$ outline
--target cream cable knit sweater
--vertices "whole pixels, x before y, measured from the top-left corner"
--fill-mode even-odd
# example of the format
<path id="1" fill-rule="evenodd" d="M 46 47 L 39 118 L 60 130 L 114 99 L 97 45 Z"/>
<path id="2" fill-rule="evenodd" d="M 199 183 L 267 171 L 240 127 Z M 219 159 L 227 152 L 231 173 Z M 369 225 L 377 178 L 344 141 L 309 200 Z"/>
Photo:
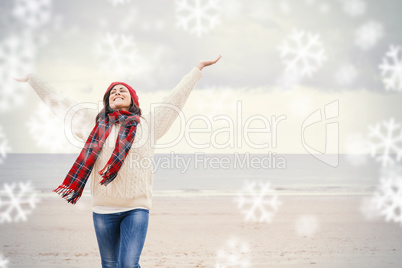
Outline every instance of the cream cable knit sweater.
<path id="1" fill-rule="evenodd" d="M 118 123 L 114 125 L 111 132 L 105 142 L 101 152 L 95 163 L 91 176 L 91 190 L 93 211 L 99 213 L 110 213 L 127 210 L 135 208 L 142 208 L 151 209 L 152 205 L 152 196 L 153 180 L 152 165 L 140 160 L 145 158 L 151 161 L 154 154 L 154 149 L 152 145 L 166 133 L 178 116 L 177 109 L 182 109 L 189 95 L 202 75 L 201 71 L 195 66 L 188 74 L 184 76 L 176 87 L 163 99 L 162 104 L 169 104 L 167 105 L 162 105 L 149 113 L 141 117 L 141 121 L 138 126 L 134 142 L 117 176 L 109 185 L 105 186 L 100 185 L 101 177 L 98 173 L 106 164 L 110 157 L 113 151 L 120 126 Z M 70 99 L 62 96 L 47 83 L 34 74 L 30 74 L 28 82 L 39 96 L 64 123 L 67 113 L 71 114 L 73 108 L 77 103 Z M 87 109 L 82 109 L 74 113 L 72 120 L 72 131 L 76 137 L 85 142 L 88 136 L 95 125 L 95 118 L 98 111 Z M 65 178 L 60 178 L 60 182 Z M 174 110 L 170 107 L 176 107 Z"/>

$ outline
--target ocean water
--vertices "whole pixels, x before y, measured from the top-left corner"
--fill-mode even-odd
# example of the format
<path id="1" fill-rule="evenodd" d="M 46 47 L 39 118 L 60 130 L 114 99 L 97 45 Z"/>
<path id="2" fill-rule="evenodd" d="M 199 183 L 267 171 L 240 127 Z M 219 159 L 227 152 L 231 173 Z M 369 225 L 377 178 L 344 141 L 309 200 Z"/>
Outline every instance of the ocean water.
<path id="1" fill-rule="evenodd" d="M 247 183 L 270 183 L 272 188 L 282 195 L 342 195 L 369 194 L 374 192 L 380 177 L 380 164 L 367 156 L 358 156 L 353 162 L 348 155 L 340 155 L 338 165 L 334 168 L 310 155 L 294 154 L 277 155 L 273 154 L 260 155 L 244 154 L 178 154 L 172 153 L 170 154 L 157 154 L 152 161 L 144 161 L 140 163 L 126 159 L 130 165 L 153 165 L 154 173 L 153 187 L 155 196 L 194 196 L 217 195 L 235 195 L 245 187 Z M 63 180 L 76 159 L 77 154 L 9 154 L 0 166 L 0 185 L 7 183 L 30 181 L 33 187 L 43 196 L 58 196 L 50 190 L 57 187 Z M 87 184 L 83 195 L 89 195 L 89 188 Z M 356 164 L 356 159 L 365 163 Z"/>

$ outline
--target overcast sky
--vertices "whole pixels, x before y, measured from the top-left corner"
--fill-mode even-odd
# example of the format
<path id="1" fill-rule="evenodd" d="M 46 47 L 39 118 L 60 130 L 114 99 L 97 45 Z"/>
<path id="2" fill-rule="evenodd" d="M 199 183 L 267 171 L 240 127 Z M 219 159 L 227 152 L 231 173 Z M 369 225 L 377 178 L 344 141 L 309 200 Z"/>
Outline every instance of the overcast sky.
<path id="1" fill-rule="evenodd" d="M 302 124 L 311 113 L 334 101 L 338 101 L 338 116 L 335 121 L 339 123 L 339 150 L 344 153 L 348 151 L 349 141 L 368 134 L 369 127 L 391 119 L 401 122 L 401 80 L 395 79 L 394 86 L 384 83 L 385 76 L 379 68 L 392 46 L 402 46 L 401 19 L 402 1 L 394 0 L 296 0 L 292 1 L 240 0 L 203 1 L 131 0 L 50 1 L 32 10 L 25 6 L 17 6 L 18 1 L 2 0 L 0 6 L 0 117 L 3 136 L 10 148 L 9 153 L 60 153 L 72 151 L 62 146 L 39 144 L 40 137 L 63 136 L 51 132 L 63 125 L 40 123 L 48 118 L 38 113 L 41 102 L 29 86 L 12 81 L 10 77 L 32 72 L 37 73 L 61 92 L 80 101 L 98 102 L 111 81 L 125 81 L 137 90 L 144 113 L 150 103 L 160 100 L 201 59 L 213 59 L 220 53 L 223 57 L 219 63 L 203 70 L 203 75 L 185 108 L 187 115 L 205 114 L 209 117 L 219 114 L 227 114 L 236 121 L 237 103 L 242 102 L 242 114 L 245 119 L 255 115 L 260 115 L 270 120 L 273 115 L 287 117 L 279 124 L 277 148 L 267 148 L 278 153 L 308 153 L 300 142 Z M 325 122 L 308 132 L 307 142 L 314 148 L 325 148 Z M 268 150 L 251 148 L 243 143 L 242 146 L 221 149 L 209 148 L 201 151 L 212 153 L 247 152 L 264 153 Z M 184 140 L 175 147 L 156 151 L 190 153 L 195 150 Z M 272 139 L 272 132 L 254 136 L 254 142 L 260 144 Z M 307 53 L 308 61 L 299 58 L 293 72 L 289 62 L 298 58 L 292 51 Z M 197 142 L 207 142 L 211 135 L 199 135 Z M 188 17 L 187 29 L 180 22 Z M 255 127 L 261 127 L 263 122 L 256 120 Z M 165 139 L 173 138 L 174 128 Z M 396 65 L 389 56 L 388 65 Z M 206 15 L 200 19 L 190 15 Z M 213 129 L 220 129 L 222 125 L 216 124 Z M 193 10 L 200 3 L 199 12 Z M 397 56 L 402 60 L 402 50 Z M 28 125 L 40 125 L 35 129 Z"/>

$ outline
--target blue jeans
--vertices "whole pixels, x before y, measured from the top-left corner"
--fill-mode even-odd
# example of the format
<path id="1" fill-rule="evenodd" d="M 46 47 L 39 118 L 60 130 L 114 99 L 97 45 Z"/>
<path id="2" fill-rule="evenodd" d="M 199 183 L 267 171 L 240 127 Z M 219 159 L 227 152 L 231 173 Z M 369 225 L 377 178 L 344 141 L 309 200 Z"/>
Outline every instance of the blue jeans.
<path id="1" fill-rule="evenodd" d="M 105 214 L 98 214 L 93 211 L 93 220 L 101 258 L 102 268 L 140 268 L 139 261 L 145 240 L 148 227 L 149 215 L 149 210 L 140 208 L 117 213 Z"/>

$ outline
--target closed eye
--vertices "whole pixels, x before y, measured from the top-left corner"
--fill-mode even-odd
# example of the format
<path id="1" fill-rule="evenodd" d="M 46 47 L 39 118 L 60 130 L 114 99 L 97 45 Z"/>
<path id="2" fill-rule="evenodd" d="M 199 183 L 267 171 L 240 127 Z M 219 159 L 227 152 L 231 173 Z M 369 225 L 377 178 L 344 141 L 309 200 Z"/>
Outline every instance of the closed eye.
<path id="1" fill-rule="evenodd" d="M 112 90 L 110 94 L 115 94 L 117 91 L 118 90 Z M 125 89 L 121 89 L 121 90 L 118 91 L 120 92 L 126 92 L 126 90 Z"/>

